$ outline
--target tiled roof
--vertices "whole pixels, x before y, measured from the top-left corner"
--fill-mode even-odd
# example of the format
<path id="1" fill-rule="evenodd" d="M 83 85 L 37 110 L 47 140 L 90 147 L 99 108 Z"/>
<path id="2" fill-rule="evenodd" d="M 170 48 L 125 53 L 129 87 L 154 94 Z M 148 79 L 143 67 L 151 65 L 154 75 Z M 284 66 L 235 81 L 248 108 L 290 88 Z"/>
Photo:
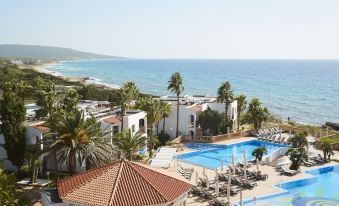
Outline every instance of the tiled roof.
<path id="1" fill-rule="evenodd" d="M 123 160 L 108 165 L 87 171 L 58 182 L 57 186 L 60 197 L 63 201 L 87 205 L 106 206 L 110 205 L 119 206 L 131 206 L 152 205 L 161 204 L 173 201 L 191 188 L 190 184 L 186 182 L 154 170 L 145 165 Z"/>
<path id="2" fill-rule="evenodd" d="M 106 121 L 104 122 L 111 124 L 115 124 L 121 122 L 121 120 L 115 115 L 113 115 L 103 120 Z"/>
<path id="3" fill-rule="evenodd" d="M 42 132 L 49 132 L 50 130 L 51 129 L 43 125 L 33 125 L 32 127 L 36 128 L 37 129 Z"/>

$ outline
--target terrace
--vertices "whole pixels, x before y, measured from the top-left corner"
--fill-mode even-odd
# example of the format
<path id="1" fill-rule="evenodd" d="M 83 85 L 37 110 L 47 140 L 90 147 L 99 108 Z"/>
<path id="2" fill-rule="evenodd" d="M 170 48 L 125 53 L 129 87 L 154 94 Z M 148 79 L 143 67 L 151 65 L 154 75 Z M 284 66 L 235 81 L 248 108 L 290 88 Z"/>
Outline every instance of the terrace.
<path id="1" fill-rule="evenodd" d="M 231 150 L 236 151 L 238 158 L 242 152 L 240 145 L 245 142 L 258 141 L 256 137 L 241 137 L 217 142 L 210 144 L 204 144 L 190 143 L 185 145 L 183 151 L 178 152 L 177 158 L 172 162 L 168 170 L 180 172 L 184 171 L 183 176 L 188 178 L 191 184 L 197 186 L 198 190 L 205 192 L 205 196 L 198 195 L 194 189 L 189 197 L 187 201 L 187 205 L 216 205 L 221 202 L 210 202 L 218 194 L 217 200 L 228 202 L 227 191 L 228 180 L 221 180 L 219 176 L 224 176 L 228 177 L 228 170 L 232 170 L 231 155 L 227 152 L 227 148 L 231 148 L 230 145 L 239 145 Z M 257 167 L 256 162 L 251 162 L 251 166 L 247 166 L 247 170 L 246 178 L 255 185 L 252 189 L 238 185 L 232 181 L 231 186 L 237 192 L 229 197 L 229 201 L 240 206 L 240 198 L 244 200 L 243 204 L 248 205 L 253 205 L 253 199 L 258 199 L 257 206 L 264 202 L 262 205 L 277 205 L 272 203 L 274 201 L 282 202 L 279 198 L 281 194 L 290 192 L 284 189 L 284 183 L 296 181 L 302 179 L 314 179 L 313 175 L 304 171 L 319 169 L 317 168 L 328 167 L 338 165 L 334 162 L 317 162 L 314 166 L 306 165 L 302 165 L 299 172 L 291 176 L 282 174 L 282 170 L 278 160 L 288 160 L 288 157 L 283 157 L 285 153 L 281 153 L 277 158 L 264 157 L 264 161 L 260 162 Z M 260 180 L 252 179 L 248 174 L 256 174 L 258 170 L 269 178 Z M 311 159 L 322 152 L 311 145 L 308 149 Z M 304 200 L 300 194 L 290 194 L 287 201 L 291 201 L 299 197 L 299 202 Z M 287 138 L 294 134 L 288 133 L 275 134 L 275 141 L 283 137 Z M 244 179 L 244 173 L 235 174 L 231 173 L 232 177 L 236 177 L 240 179 Z M 210 187 L 203 186 L 203 181 L 210 181 Z M 333 159 L 339 158 L 339 153 L 335 152 Z M 267 145 L 272 144 L 269 140 L 259 140 L 266 141 Z M 286 204 L 283 200 L 281 205 L 288 205 L 293 203 Z M 304 181 L 304 184 L 308 184 L 312 181 Z M 262 200 L 264 196 L 267 196 L 266 201 Z M 245 156 L 250 160 L 250 154 Z M 214 188 L 220 187 L 219 192 Z M 323 193 L 328 190 L 325 186 Z M 270 155 L 275 151 L 268 151 Z M 244 171 L 243 166 L 238 169 Z M 236 162 L 242 159 L 236 158 Z M 277 195 L 276 199 L 275 197 L 270 195 Z M 270 163 L 266 161 L 270 159 Z M 300 186 L 296 185 L 297 189 Z M 250 149 L 247 149 L 249 153 Z M 281 146 L 286 147 L 286 145 Z"/>

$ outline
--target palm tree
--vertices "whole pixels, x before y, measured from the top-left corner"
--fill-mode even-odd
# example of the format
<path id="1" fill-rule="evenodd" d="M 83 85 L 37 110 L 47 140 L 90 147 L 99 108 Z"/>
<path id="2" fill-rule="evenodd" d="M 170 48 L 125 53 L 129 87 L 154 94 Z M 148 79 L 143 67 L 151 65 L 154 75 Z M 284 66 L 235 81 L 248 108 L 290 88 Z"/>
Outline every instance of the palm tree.
<path id="1" fill-rule="evenodd" d="M 145 144 L 147 138 L 139 133 L 139 131 L 134 134 L 132 132 L 130 129 L 126 129 L 128 130 L 124 130 L 120 133 L 114 136 L 113 140 L 113 144 L 119 148 L 120 153 L 124 154 L 124 155 L 127 159 L 132 160 L 133 155 L 142 148 Z"/>
<path id="2" fill-rule="evenodd" d="M 291 164 L 290 169 L 294 170 L 298 170 L 303 161 L 307 160 L 308 159 L 307 152 L 305 148 L 294 148 L 292 147 L 287 151 L 286 155 L 289 155 L 290 160 L 292 161 L 292 166 Z"/>
<path id="3" fill-rule="evenodd" d="M 179 99 L 180 95 L 184 90 L 183 84 L 183 80 L 179 72 L 176 72 L 172 74 L 169 81 L 168 80 L 169 85 L 168 86 L 168 90 L 169 90 L 176 95 L 177 99 L 177 111 L 176 132 L 176 137 L 180 136 L 179 135 Z"/>
<path id="4" fill-rule="evenodd" d="M 146 112 L 147 115 L 146 115 L 149 128 L 150 128 L 150 135 L 153 135 L 153 128 L 154 124 L 160 120 L 162 116 L 161 117 L 160 108 L 161 100 L 149 97 L 145 97 L 147 98 L 142 98 L 137 102 L 136 107 Z"/>
<path id="5" fill-rule="evenodd" d="M 127 105 L 129 109 L 130 103 L 131 103 L 133 99 L 137 99 L 139 95 L 139 90 L 135 83 L 136 82 L 131 81 L 127 81 L 124 85 L 126 93 L 127 93 L 128 97 L 128 105 Z"/>
<path id="6" fill-rule="evenodd" d="M 233 99 L 233 93 L 230 82 L 226 81 L 222 83 L 222 85 L 218 88 L 218 92 L 217 101 L 219 103 L 225 103 L 225 117 L 227 121 L 228 119 L 228 109 L 230 104 L 232 103 Z"/>
<path id="7" fill-rule="evenodd" d="M 164 101 L 161 101 L 160 104 L 160 110 L 161 116 L 163 120 L 163 123 L 162 132 L 165 132 L 165 121 L 167 117 L 171 114 L 172 110 L 171 105 Z"/>
<path id="8" fill-rule="evenodd" d="M 129 105 L 133 99 L 136 99 L 139 93 L 139 91 L 137 87 L 133 81 L 128 81 L 122 85 L 117 92 L 117 96 L 118 102 L 121 108 L 121 126 L 120 130 L 123 131 L 124 125 L 124 117 L 126 109 L 126 107 L 129 107 Z"/>
<path id="9" fill-rule="evenodd" d="M 333 148 L 332 144 L 328 142 L 321 142 L 320 147 L 322 149 L 324 157 L 324 159 L 326 159 L 330 160 L 331 155 L 334 155 Z"/>
<path id="10" fill-rule="evenodd" d="M 76 163 L 82 164 L 86 160 L 86 168 L 99 165 L 110 162 L 112 151 L 112 147 L 106 134 L 102 133 L 100 127 L 100 123 L 97 123 L 94 117 L 85 120 L 83 113 L 75 111 L 68 115 L 60 116 L 59 121 L 48 122 L 48 125 L 53 133 L 51 133 L 44 138 L 43 143 L 44 146 L 43 153 L 51 154 L 55 153 L 59 164 L 66 162 L 68 165 L 69 172 L 72 174 L 76 172 Z"/>
<path id="11" fill-rule="evenodd" d="M 286 155 L 289 155 L 289 157 L 292 162 L 290 169 L 296 170 L 299 169 L 300 166 L 303 161 L 308 159 L 306 148 L 308 146 L 308 142 L 307 139 L 304 134 L 300 133 L 301 134 L 297 134 L 290 138 L 288 141 L 292 146 L 287 152 Z"/>
<path id="12" fill-rule="evenodd" d="M 261 103 L 258 98 L 253 98 L 249 104 L 248 114 L 249 114 L 251 121 L 254 125 L 254 128 L 257 129 L 261 128 L 261 126 L 262 122 L 267 121 L 267 120 L 269 116 L 269 112 L 267 108 L 261 106 Z"/>
<path id="13" fill-rule="evenodd" d="M 237 113 L 238 129 L 239 130 L 241 122 L 241 118 L 243 111 L 245 111 L 247 103 L 246 98 L 246 96 L 244 95 L 240 95 L 236 97 L 235 100 L 237 100 L 237 111 L 238 109 Z"/>
<path id="14" fill-rule="evenodd" d="M 152 152 L 154 148 L 154 147 L 160 143 L 158 136 L 154 135 L 149 135 L 148 142 L 149 155 L 150 159 L 153 155 L 152 156 Z"/>
<path id="15" fill-rule="evenodd" d="M 258 147 L 260 148 L 255 148 L 257 149 L 253 150 L 252 155 L 253 156 L 257 159 L 254 160 L 258 160 L 261 161 L 264 154 L 267 154 L 267 150 L 266 147 Z"/>
<path id="16" fill-rule="evenodd" d="M 308 146 L 308 141 L 304 134 L 300 133 L 298 134 L 296 134 L 290 138 L 289 137 L 288 143 L 289 143 L 293 146 L 291 147 L 298 148 L 304 148 Z"/>

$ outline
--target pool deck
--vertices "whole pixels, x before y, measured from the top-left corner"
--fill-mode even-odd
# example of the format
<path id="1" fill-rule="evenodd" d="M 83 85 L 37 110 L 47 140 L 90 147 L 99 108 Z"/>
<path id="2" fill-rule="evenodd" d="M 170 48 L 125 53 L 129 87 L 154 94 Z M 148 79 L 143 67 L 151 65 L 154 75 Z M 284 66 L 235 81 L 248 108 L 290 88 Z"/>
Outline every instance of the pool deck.
<path id="1" fill-rule="evenodd" d="M 274 167 L 266 165 L 260 165 L 259 169 L 265 174 L 268 174 L 269 178 L 265 181 L 256 181 L 258 185 L 254 189 L 250 190 L 249 189 L 243 190 L 243 199 L 245 199 L 266 195 L 282 192 L 279 188 L 274 187 L 273 185 L 280 184 L 286 182 L 295 180 L 300 179 L 312 177 L 312 175 L 307 174 L 303 172 L 293 176 L 280 175 L 280 171 Z M 190 164 L 189 163 L 181 162 L 180 164 L 185 168 L 194 168 L 194 172 L 190 181 L 191 184 L 196 185 L 196 170 L 199 177 L 203 177 L 203 168 L 199 166 Z M 187 201 L 187 205 L 191 206 L 200 205 L 208 205 L 208 201 L 197 197 L 189 197 Z M 216 144 L 231 144 L 246 141 L 253 140 L 257 138 L 245 137 L 243 138 L 233 139 L 215 143 Z M 338 163 L 332 162 L 318 166 L 308 167 L 301 166 L 300 170 L 302 171 L 319 168 L 320 167 L 334 165 Z M 209 179 L 210 180 L 215 179 L 215 170 L 207 169 L 206 167 L 205 171 Z M 184 151 L 179 152 L 176 154 L 182 154 L 194 151 L 190 149 L 185 148 Z M 239 201 L 239 193 L 238 195 L 231 197 L 231 202 L 235 201 Z M 175 166 L 176 162 L 172 162 L 172 166 L 169 170 L 175 171 Z M 226 195 L 222 194 L 223 195 L 218 197 L 219 200 L 226 200 Z M 312 151 L 322 155 L 322 152 L 318 150 L 312 149 Z M 339 158 L 339 152 L 335 152 L 334 158 Z M 249 170 L 256 170 L 256 166 L 252 166 Z M 220 168 L 217 172 L 222 172 Z"/>

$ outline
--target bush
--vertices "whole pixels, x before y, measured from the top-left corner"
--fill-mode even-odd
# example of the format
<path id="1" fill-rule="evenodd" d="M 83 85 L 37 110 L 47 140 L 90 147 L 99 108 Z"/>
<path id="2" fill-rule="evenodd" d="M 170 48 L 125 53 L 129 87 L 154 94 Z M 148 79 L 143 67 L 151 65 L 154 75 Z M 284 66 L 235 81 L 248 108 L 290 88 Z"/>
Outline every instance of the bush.
<path id="1" fill-rule="evenodd" d="M 140 154 L 138 154 L 132 159 L 140 161 L 143 160 L 145 156 Z"/>
<path id="2" fill-rule="evenodd" d="M 167 133 L 161 132 L 158 136 L 159 141 L 161 146 L 167 145 L 166 144 L 166 142 L 168 142 L 170 138 L 170 137 Z"/>

